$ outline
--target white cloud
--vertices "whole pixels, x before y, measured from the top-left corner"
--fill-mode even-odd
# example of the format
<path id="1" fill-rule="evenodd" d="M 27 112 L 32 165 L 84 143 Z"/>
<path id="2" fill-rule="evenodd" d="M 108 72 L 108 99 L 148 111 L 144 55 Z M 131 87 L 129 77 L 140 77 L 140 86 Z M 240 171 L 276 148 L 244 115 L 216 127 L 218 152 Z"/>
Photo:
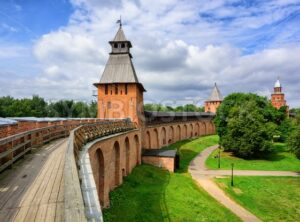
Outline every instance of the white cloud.
<path id="1" fill-rule="evenodd" d="M 90 99 L 93 88 L 92 83 L 99 81 L 110 51 L 108 41 L 112 39 L 117 29 L 115 22 L 123 14 L 124 30 L 127 38 L 131 40 L 133 45 L 132 54 L 138 77 L 148 91 L 144 98 L 157 101 L 174 99 L 179 100 L 186 98 L 198 100 L 207 98 L 214 82 L 218 83 L 224 95 L 234 91 L 257 92 L 263 95 L 268 95 L 271 91 L 277 76 L 281 76 L 288 102 L 294 106 L 300 106 L 299 99 L 294 95 L 299 95 L 300 44 L 286 44 L 287 38 L 292 39 L 289 35 L 279 34 L 285 32 L 276 30 L 276 38 L 268 42 L 266 48 L 255 46 L 260 49 L 245 55 L 242 46 L 245 42 L 255 44 L 266 44 L 254 40 L 267 33 L 260 29 L 257 33 L 253 31 L 279 21 L 289 14 L 293 10 L 283 1 L 266 1 L 260 5 L 247 6 L 243 5 L 237 6 L 227 5 L 237 1 L 175 1 L 171 0 L 159 2 L 146 0 L 136 1 L 124 1 L 72 0 L 75 10 L 71 16 L 68 25 L 41 37 L 34 44 L 33 51 L 41 71 L 31 80 L 15 81 L 9 92 L 13 95 L 20 94 L 26 95 L 36 93 L 47 98 L 59 98 Z M 297 33 L 293 27 L 289 27 L 289 33 Z M 206 12 L 206 17 L 201 15 Z"/>

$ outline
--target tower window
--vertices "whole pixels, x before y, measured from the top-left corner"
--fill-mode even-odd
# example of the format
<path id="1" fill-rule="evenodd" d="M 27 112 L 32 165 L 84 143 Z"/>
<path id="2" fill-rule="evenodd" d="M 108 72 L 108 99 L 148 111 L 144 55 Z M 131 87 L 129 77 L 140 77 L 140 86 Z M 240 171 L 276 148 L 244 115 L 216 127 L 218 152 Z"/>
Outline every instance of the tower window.
<path id="1" fill-rule="evenodd" d="M 125 43 L 122 43 L 121 46 L 121 48 L 125 48 Z"/>
<path id="2" fill-rule="evenodd" d="M 116 43 L 114 43 L 114 48 L 118 48 L 118 44 Z"/>
<path id="3" fill-rule="evenodd" d="M 111 102 L 108 102 L 107 104 L 107 108 L 110 109 L 111 109 Z"/>
<path id="4" fill-rule="evenodd" d="M 108 93 L 108 85 L 105 85 L 105 95 L 109 94 Z"/>
<path id="5" fill-rule="evenodd" d="M 115 84 L 115 93 L 117 96 L 118 92 L 118 84 Z"/>
<path id="6" fill-rule="evenodd" d="M 125 84 L 125 95 L 127 95 L 128 91 L 128 86 L 129 85 Z"/>

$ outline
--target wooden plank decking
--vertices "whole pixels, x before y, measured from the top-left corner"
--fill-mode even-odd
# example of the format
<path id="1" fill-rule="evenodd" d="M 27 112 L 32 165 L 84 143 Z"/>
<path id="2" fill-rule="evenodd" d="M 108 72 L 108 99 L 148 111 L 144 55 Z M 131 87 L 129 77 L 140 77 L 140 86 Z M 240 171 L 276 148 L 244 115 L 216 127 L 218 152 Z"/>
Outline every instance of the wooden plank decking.
<path id="1" fill-rule="evenodd" d="M 61 139 L 37 149 L 37 151 L 26 156 L 24 160 L 19 161 L 13 169 L 4 171 L 0 176 L 0 222 L 17 221 L 63 221 L 64 213 L 64 181 L 63 177 L 65 153 L 67 148 L 67 139 Z"/>

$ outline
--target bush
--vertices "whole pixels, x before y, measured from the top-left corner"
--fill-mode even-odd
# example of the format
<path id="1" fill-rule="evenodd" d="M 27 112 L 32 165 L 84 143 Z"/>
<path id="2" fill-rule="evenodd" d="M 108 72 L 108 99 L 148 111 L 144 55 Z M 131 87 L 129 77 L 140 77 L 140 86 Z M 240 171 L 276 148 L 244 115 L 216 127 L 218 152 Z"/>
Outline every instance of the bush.
<path id="1" fill-rule="evenodd" d="M 221 136 L 221 144 L 224 148 L 225 151 L 232 151 L 234 155 L 244 158 L 262 157 L 272 151 L 272 144 L 271 142 L 273 134 L 268 130 L 274 126 L 272 125 L 266 127 L 263 116 L 256 107 L 256 103 L 253 101 L 248 101 L 241 107 L 234 106 L 229 113 L 227 120 L 226 134 Z"/>
<path id="2" fill-rule="evenodd" d="M 288 146 L 289 150 L 295 154 L 298 159 L 300 159 L 300 126 L 298 126 L 291 134 L 288 139 Z"/>
<path id="3" fill-rule="evenodd" d="M 285 142 L 288 138 L 292 132 L 295 128 L 295 125 L 291 119 L 286 119 L 281 122 L 281 123 L 278 127 L 279 137 L 280 135 L 278 142 Z"/>
<path id="4" fill-rule="evenodd" d="M 249 93 L 232 93 L 226 97 L 217 111 L 217 114 L 215 119 L 215 123 L 217 127 L 217 131 L 220 138 L 227 134 L 227 130 L 228 118 L 230 113 L 232 109 L 236 109 L 243 108 L 245 104 L 251 101 L 255 103 L 255 109 L 258 113 L 262 115 L 262 123 L 272 122 L 276 123 L 281 121 L 282 115 L 272 106 L 270 102 L 266 97 L 262 97 L 255 94 Z"/>

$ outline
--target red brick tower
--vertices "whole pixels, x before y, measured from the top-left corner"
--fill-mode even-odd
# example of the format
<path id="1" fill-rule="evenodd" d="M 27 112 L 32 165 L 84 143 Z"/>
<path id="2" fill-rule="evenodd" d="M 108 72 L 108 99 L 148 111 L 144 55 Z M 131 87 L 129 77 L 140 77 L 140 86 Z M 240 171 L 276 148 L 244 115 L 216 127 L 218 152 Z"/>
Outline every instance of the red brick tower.
<path id="1" fill-rule="evenodd" d="M 214 86 L 214 87 L 210 96 L 208 100 L 206 101 L 205 102 L 205 112 L 210 112 L 215 113 L 217 112 L 217 108 L 221 105 L 223 99 L 219 89 L 218 88 L 216 82 Z"/>
<path id="2" fill-rule="evenodd" d="M 274 89 L 274 91 L 271 96 L 271 102 L 274 107 L 278 109 L 282 107 L 283 106 L 287 106 L 284 93 L 282 91 L 282 87 L 280 82 L 279 79 L 278 79 L 275 84 Z"/>
<path id="3" fill-rule="evenodd" d="M 142 84 L 138 80 L 132 61 L 132 56 L 130 52 L 132 45 L 130 41 L 126 39 L 125 35 L 122 28 L 122 24 L 121 23 L 119 29 L 113 40 L 108 43 L 111 45 L 112 50 L 110 54 L 109 59 L 106 65 L 99 83 L 94 84 L 98 89 L 98 118 L 108 119 L 113 118 L 129 118 L 139 126 L 141 123 L 141 117 L 143 117 L 143 94 L 145 90 Z"/>

